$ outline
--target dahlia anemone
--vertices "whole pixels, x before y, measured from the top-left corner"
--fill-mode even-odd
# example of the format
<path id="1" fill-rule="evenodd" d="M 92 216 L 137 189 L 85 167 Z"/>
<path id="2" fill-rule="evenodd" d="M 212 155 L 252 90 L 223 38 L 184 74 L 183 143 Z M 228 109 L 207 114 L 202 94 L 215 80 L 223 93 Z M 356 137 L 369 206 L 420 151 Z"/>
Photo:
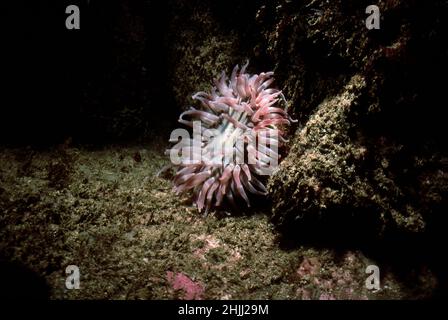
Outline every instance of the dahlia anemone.
<path id="1" fill-rule="evenodd" d="M 277 166 L 279 157 L 278 149 L 285 143 L 283 126 L 295 122 L 280 105 L 286 106 L 286 101 L 282 91 L 269 87 L 273 82 L 273 72 L 269 72 L 252 75 L 246 73 L 248 62 L 239 70 L 238 64 L 233 70 L 229 80 L 224 71 L 216 81 L 210 92 L 198 92 L 191 97 L 201 102 L 201 109 L 191 108 L 180 115 L 179 122 L 193 128 L 193 139 L 181 135 L 171 134 L 170 142 L 176 142 L 180 136 L 182 141 L 169 150 L 172 162 L 179 166 L 174 179 L 174 191 L 178 194 L 192 190 L 197 208 L 200 212 L 205 209 L 205 215 L 212 208 L 219 208 L 227 202 L 235 207 L 237 199 L 243 199 L 250 208 L 249 194 L 266 196 L 267 190 L 262 181 L 262 176 L 270 175 Z"/>

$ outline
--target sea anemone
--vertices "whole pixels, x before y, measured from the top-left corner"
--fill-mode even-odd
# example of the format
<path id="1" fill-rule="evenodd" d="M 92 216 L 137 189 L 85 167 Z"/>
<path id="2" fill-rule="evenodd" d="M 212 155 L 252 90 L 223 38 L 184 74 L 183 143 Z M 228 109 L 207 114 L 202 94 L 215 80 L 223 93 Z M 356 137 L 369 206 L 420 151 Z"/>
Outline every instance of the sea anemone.
<path id="1" fill-rule="evenodd" d="M 193 128 L 193 140 L 186 130 L 176 129 L 171 135 L 170 141 L 175 142 L 182 138 L 169 152 L 173 163 L 179 167 L 174 179 L 174 191 L 178 194 L 191 190 L 197 207 L 200 212 L 205 209 L 206 215 L 211 208 L 219 208 L 227 203 L 235 207 L 238 199 L 242 199 L 250 207 L 249 194 L 266 196 L 267 190 L 262 182 L 263 176 L 271 175 L 278 165 L 279 149 L 286 141 L 282 127 L 294 122 L 282 106 L 286 106 L 286 101 L 282 91 L 269 87 L 273 82 L 273 72 L 269 72 L 252 75 L 246 73 L 248 62 L 239 70 L 238 64 L 233 70 L 229 80 L 224 71 L 216 81 L 210 92 L 198 92 L 191 97 L 201 102 L 201 109 L 191 108 L 180 115 L 179 122 Z"/>

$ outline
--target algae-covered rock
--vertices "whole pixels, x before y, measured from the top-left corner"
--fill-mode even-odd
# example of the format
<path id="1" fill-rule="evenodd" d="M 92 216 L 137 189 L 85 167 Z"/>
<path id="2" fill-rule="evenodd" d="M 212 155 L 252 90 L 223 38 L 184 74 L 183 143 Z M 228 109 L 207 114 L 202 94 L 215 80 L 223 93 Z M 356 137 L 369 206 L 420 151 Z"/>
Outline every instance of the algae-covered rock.
<path id="1" fill-rule="evenodd" d="M 238 37 L 235 31 L 225 31 L 217 24 L 208 1 L 197 1 L 191 2 L 175 1 L 172 5 L 171 19 L 167 39 L 169 46 L 168 51 L 171 63 L 169 73 L 174 99 L 177 106 L 186 107 L 188 103 L 192 103 L 191 95 L 197 91 L 208 90 L 212 84 L 212 80 L 218 77 L 223 70 L 228 73 L 235 63 L 241 62 L 244 58 L 238 53 Z"/>
<path id="2" fill-rule="evenodd" d="M 318 231 L 326 224 L 343 226 L 358 232 L 377 236 L 387 229 L 414 232 L 425 232 L 427 224 L 434 225 L 441 217 L 441 210 L 446 204 L 446 176 L 442 169 L 447 158 L 443 141 L 443 111 L 436 106 L 445 99 L 438 79 L 446 68 L 446 54 L 437 49 L 446 33 L 443 24 L 435 12 L 446 12 L 446 4 L 435 2 L 429 7 L 398 1 L 379 4 L 381 15 L 381 29 L 368 31 L 365 24 L 366 14 L 362 3 L 341 1 L 327 2 L 310 1 L 306 4 L 279 1 L 261 6 L 257 16 L 264 35 L 262 46 L 273 61 L 291 108 L 301 123 L 292 139 L 290 152 L 270 181 L 270 194 L 273 201 L 273 222 L 281 227 L 294 225 Z"/>
<path id="3" fill-rule="evenodd" d="M 316 111 L 293 139 L 290 153 L 281 164 L 280 168 L 270 180 L 269 191 L 273 200 L 274 223 L 282 224 L 313 214 L 325 217 L 325 214 L 341 215 L 341 220 L 347 212 L 363 215 L 372 223 L 372 213 L 376 214 L 377 226 L 392 222 L 400 227 L 415 231 L 422 231 L 426 225 L 419 209 L 405 202 L 403 189 L 389 175 L 387 168 L 387 158 L 383 158 L 380 165 L 371 172 L 365 170 L 369 158 L 368 149 L 354 134 L 356 128 L 353 123 L 353 117 L 359 107 L 359 99 L 367 87 L 365 80 L 361 75 L 355 75 L 339 94 L 321 103 Z"/>
<path id="4" fill-rule="evenodd" d="M 170 5 L 171 11 L 167 42 L 171 65 L 168 76 L 177 108 L 184 108 L 192 101 L 188 98 L 193 92 L 210 88 L 212 78 L 249 58 L 254 72 L 274 70 L 277 86 L 283 90 L 288 101 L 289 112 L 299 119 L 299 125 L 289 129 L 292 140 L 289 153 L 270 183 L 270 197 L 273 201 L 273 222 L 282 227 L 289 221 L 304 216 L 314 216 L 325 221 L 328 212 L 334 221 L 347 219 L 353 227 L 362 230 L 366 224 L 375 236 L 390 228 L 410 232 L 424 232 L 429 217 L 439 217 L 446 193 L 446 175 L 440 170 L 446 158 L 443 146 L 443 110 L 436 105 L 444 99 L 441 85 L 437 79 L 446 67 L 446 51 L 440 50 L 440 45 L 446 35 L 444 23 L 437 12 L 446 12 L 447 6 L 440 0 L 428 6 L 400 1 L 380 3 L 381 23 L 379 30 L 367 30 L 365 23 L 367 2 L 343 1 L 322 2 L 310 1 L 302 3 L 281 0 L 240 4 L 222 1 L 208 2 L 188 2 L 173 0 Z M 307 219 L 301 219 L 300 224 L 311 226 Z"/>

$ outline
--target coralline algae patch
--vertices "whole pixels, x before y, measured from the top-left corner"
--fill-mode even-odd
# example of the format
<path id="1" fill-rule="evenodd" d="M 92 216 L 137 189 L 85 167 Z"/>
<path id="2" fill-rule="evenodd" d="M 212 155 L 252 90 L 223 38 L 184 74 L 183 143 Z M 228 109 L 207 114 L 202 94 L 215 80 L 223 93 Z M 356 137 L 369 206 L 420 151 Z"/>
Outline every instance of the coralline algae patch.
<path id="1" fill-rule="evenodd" d="M 200 282 L 196 282 L 190 279 L 189 277 L 182 273 L 175 273 L 168 271 L 166 276 L 167 280 L 175 291 L 181 291 L 184 293 L 179 298 L 187 300 L 201 300 L 204 292 L 204 286 Z"/>

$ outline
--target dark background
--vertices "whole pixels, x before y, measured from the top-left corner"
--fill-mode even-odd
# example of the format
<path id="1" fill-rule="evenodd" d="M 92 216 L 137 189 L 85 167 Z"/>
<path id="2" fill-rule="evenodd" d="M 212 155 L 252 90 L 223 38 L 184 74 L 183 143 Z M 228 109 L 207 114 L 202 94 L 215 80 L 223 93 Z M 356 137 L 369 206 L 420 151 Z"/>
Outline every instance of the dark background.
<path id="1" fill-rule="evenodd" d="M 159 126 L 172 110 L 169 90 L 166 79 L 167 66 L 164 37 L 167 10 L 163 2 L 140 1 L 125 8 L 136 12 L 125 13 L 119 1 L 48 1 L 16 1 L 2 5 L 2 73 L 2 96 L 0 119 L 0 142 L 8 144 L 27 144 L 44 145 L 60 143 L 71 137 L 76 142 L 107 142 L 134 139 Z M 68 30 L 65 26 L 65 8 L 71 3 L 79 6 L 81 14 L 81 30 Z M 125 24 L 121 16 L 122 14 L 145 16 L 134 38 L 129 39 Z"/>
<path id="2" fill-rule="evenodd" d="M 173 87 L 177 85 L 169 74 L 173 72 L 170 50 L 173 45 L 169 32 L 176 32 L 176 27 L 170 29 L 173 13 L 182 11 L 182 1 L 67 1 L 45 0 L 38 1 L 20 0 L 1 5 L 1 37 L 2 41 L 1 78 L 0 143 L 5 144 L 27 144 L 40 145 L 59 144 L 68 138 L 81 143 L 101 143 L 137 140 L 171 128 L 175 123 L 180 106 L 173 101 Z M 367 122 L 362 126 L 375 134 L 383 134 L 384 130 L 401 140 L 430 140 L 438 144 L 435 148 L 444 148 L 444 94 L 446 71 L 446 23 L 442 13 L 445 8 L 440 5 L 429 6 L 412 1 L 381 21 L 383 29 L 369 33 L 370 41 L 368 47 L 392 48 L 391 40 L 400 33 L 404 23 L 410 21 L 408 55 L 377 62 L 375 68 L 385 75 L 385 82 L 380 91 L 374 93 L 383 104 L 392 106 L 380 115 L 382 126 L 378 126 L 376 120 Z M 331 49 L 318 41 L 313 43 L 301 38 L 300 23 L 297 35 L 289 34 L 291 38 L 297 37 L 301 57 L 288 55 L 285 64 L 304 63 L 312 75 L 296 91 L 316 89 L 317 93 L 302 91 L 301 113 L 307 117 L 325 92 L 319 92 L 318 83 L 313 77 L 334 78 L 339 74 L 345 76 L 359 68 L 329 53 Z M 239 34 L 241 45 L 241 59 L 254 58 L 264 25 L 258 25 L 252 20 L 263 1 L 206 1 L 204 6 L 209 6 L 221 31 L 231 30 Z M 65 8 L 70 4 L 78 5 L 81 12 L 81 30 L 67 30 L 65 26 Z M 262 53 L 255 58 L 263 68 L 275 64 L 276 53 Z M 359 8 L 348 4 L 341 9 L 348 21 Z M 191 7 L 198 7 L 202 7 L 193 0 Z M 290 71 L 279 69 L 280 76 Z M 267 23 L 271 23 L 269 16 L 264 18 Z M 311 10 L 305 14 L 319 14 Z"/>

